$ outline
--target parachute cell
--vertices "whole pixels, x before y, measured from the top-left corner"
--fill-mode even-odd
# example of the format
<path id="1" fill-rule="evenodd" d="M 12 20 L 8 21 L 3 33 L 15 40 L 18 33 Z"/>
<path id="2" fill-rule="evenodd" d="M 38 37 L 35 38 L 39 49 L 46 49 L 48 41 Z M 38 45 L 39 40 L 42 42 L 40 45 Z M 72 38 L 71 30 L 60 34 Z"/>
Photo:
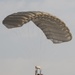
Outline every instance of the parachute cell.
<path id="1" fill-rule="evenodd" d="M 58 43 L 70 41 L 72 39 L 72 35 L 71 35 L 70 31 L 63 21 L 62 21 L 56 17 L 50 14 L 45 12 L 35 11 L 30 11 L 28 12 L 20 12 L 14 13 L 10 15 L 9 15 L 3 20 L 3 24 L 8 28 L 10 29 L 11 28 L 21 27 L 22 25 L 29 22 L 29 21 L 33 21 L 33 23 L 39 27 L 44 33 L 46 35 L 47 39 L 51 39 L 53 42 L 54 43 Z"/>

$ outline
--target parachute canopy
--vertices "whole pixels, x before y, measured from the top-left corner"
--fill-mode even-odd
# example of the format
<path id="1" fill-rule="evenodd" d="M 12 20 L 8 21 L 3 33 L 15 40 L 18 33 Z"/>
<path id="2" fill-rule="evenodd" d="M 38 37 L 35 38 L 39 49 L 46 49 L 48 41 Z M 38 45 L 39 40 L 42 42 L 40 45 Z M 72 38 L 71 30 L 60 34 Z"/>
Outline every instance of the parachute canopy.
<path id="1" fill-rule="evenodd" d="M 10 29 L 11 28 L 21 27 L 22 25 L 29 22 L 29 21 L 33 21 L 36 26 L 37 26 L 43 31 L 47 38 L 48 39 L 52 40 L 53 43 L 58 43 L 70 41 L 72 39 L 72 35 L 71 35 L 70 31 L 63 21 L 62 21 L 56 17 L 50 14 L 45 12 L 35 11 L 30 11 L 26 12 L 20 12 L 14 13 L 10 15 L 9 15 L 3 20 L 3 24 L 8 28 Z"/>

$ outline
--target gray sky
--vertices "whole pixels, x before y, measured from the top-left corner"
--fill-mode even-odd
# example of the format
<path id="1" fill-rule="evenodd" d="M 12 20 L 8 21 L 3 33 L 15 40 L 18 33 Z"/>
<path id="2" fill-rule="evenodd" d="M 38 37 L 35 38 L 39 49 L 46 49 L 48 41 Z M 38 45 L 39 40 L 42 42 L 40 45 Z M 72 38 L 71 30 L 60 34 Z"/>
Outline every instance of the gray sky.
<path id="1" fill-rule="evenodd" d="M 75 34 L 74 30 L 75 30 L 75 11 L 75 0 L 41 0 L 0 0 L 0 34 L 0 75 L 34 75 L 34 69 L 35 65 L 39 65 L 42 66 L 43 71 L 42 71 L 44 75 L 75 75 L 75 49 L 74 51 L 75 45 L 75 39 L 74 41 Z M 33 22 L 30 22 L 26 24 L 22 27 L 13 29 L 8 29 L 1 23 L 2 21 L 6 16 L 15 12 L 19 12 L 20 11 L 43 11 L 48 12 L 58 17 L 66 23 L 66 24 L 69 28 L 73 36 L 73 37 L 72 41 L 60 44 L 53 44 L 50 40 L 46 39 L 45 35 L 44 34 L 39 28 L 35 26 Z"/>

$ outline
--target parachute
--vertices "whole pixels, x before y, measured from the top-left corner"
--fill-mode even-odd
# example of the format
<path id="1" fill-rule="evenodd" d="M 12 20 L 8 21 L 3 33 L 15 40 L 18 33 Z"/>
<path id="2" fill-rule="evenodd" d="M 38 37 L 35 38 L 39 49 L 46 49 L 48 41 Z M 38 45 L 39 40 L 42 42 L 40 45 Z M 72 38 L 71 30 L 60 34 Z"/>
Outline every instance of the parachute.
<path id="1" fill-rule="evenodd" d="M 30 21 L 31 21 L 38 27 L 42 30 L 47 38 L 48 39 L 49 39 L 54 43 L 60 43 L 70 41 L 72 39 L 72 35 L 71 35 L 70 31 L 63 21 L 62 21 L 58 18 L 48 13 L 39 11 L 28 11 L 26 12 L 20 12 L 14 13 L 10 15 L 9 15 L 3 20 L 3 24 L 8 28 L 10 29 L 13 28 L 20 27 L 29 22 Z"/>

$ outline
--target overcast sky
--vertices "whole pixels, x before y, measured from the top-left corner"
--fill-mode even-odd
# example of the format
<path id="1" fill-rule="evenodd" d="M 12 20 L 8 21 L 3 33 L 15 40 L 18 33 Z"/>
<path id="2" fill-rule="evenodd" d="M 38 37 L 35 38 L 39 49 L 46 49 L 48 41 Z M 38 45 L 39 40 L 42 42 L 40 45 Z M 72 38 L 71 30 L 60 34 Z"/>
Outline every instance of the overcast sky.
<path id="1" fill-rule="evenodd" d="M 0 0 L 0 75 L 34 75 L 34 70 L 35 65 L 40 65 L 42 68 L 42 73 L 45 75 L 75 75 L 75 38 L 75 18 L 75 0 Z M 59 44 L 54 44 L 49 40 L 45 37 L 44 33 L 37 27 L 36 26 L 33 22 L 30 22 L 19 28 L 12 29 L 8 29 L 2 24 L 2 20 L 8 15 L 20 11 L 42 11 L 50 13 L 56 16 L 65 22 L 69 29 L 72 34 L 73 38 L 71 41 L 65 43 Z"/>

